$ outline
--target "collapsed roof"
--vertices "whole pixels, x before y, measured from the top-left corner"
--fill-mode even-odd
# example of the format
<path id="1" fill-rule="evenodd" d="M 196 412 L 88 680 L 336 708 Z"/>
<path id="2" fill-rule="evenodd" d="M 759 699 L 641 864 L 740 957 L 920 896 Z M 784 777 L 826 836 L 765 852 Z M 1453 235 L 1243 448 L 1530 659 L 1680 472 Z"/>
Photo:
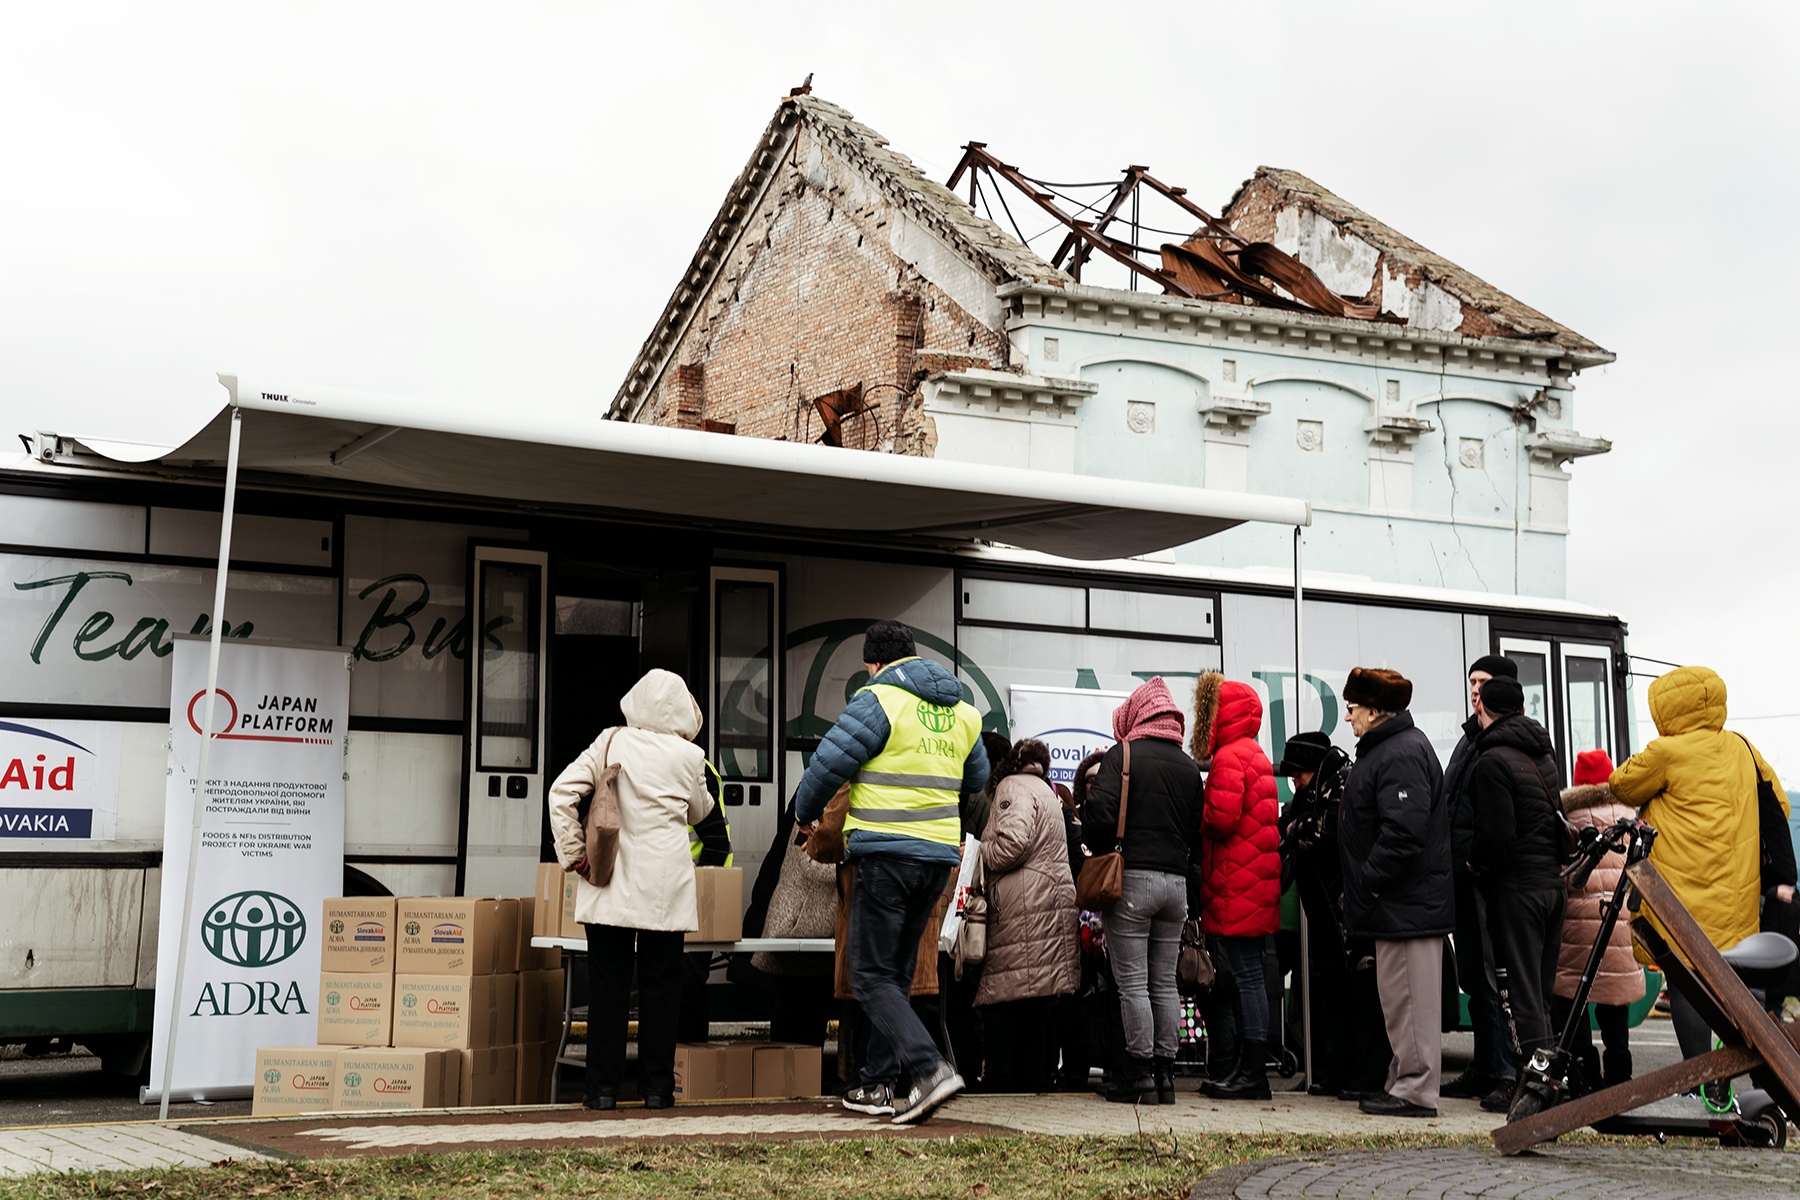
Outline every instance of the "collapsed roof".
<path id="1" fill-rule="evenodd" d="M 728 271 L 782 167 L 794 153 L 801 128 L 862 175 L 880 194 L 994 289 L 1009 284 L 1061 287 L 1080 281 L 1080 264 L 1096 250 L 1151 278 L 1168 293 L 1201 303 L 1226 303 L 1310 313 L 1348 322 L 1375 322 L 1463 337 L 1537 341 L 1570 357 L 1577 367 L 1612 361 L 1612 353 L 1385 225 L 1297 172 L 1261 166 L 1216 219 L 1186 199 L 1186 189 L 1161 184 L 1142 166 L 1127 167 L 1104 213 L 1096 204 L 1063 211 L 1046 185 L 1003 163 L 977 142 L 968 143 L 951 185 L 970 168 L 996 174 L 1055 217 L 1071 232 L 1051 262 L 956 193 L 929 178 L 875 130 L 803 87 L 782 99 L 609 406 L 611 419 L 632 419 L 670 366 L 683 337 L 723 278 L 727 293 L 738 276 Z M 1150 249 L 1111 235 L 1106 229 L 1138 186 L 1151 187 L 1200 220 L 1199 227 L 1185 242 Z"/>
<path id="2" fill-rule="evenodd" d="M 1272 242 L 1318 273 L 1334 291 L 1350 294 L 1409 324 L 1475 338 L 1542 339 L 1578 355 L 1614 357 L 1597 344 L 1532 308 L 1460 266 L 1426 248 L 1296 171 L 1262 166 L 1239 189 L 1224 209 L 1223 219 L 1247 240 Z"/>

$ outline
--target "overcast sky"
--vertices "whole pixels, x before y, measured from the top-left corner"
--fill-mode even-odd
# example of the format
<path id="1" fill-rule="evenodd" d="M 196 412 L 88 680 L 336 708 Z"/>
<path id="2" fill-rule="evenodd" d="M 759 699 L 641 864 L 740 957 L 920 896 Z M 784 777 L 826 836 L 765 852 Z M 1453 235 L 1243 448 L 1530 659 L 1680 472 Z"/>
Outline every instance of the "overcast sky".
<path id="1" fill-rule="evenodd" d="M 1215 212 L 1259 163 L 1293 168 L 1618 354 L 1618 363 L 1577 379 L 1575 428 L 1614 440 L 1613 453 L 1573 464 L 1569 595 L 1625 615 L 1634 652 L 1721 671 L 1742 729 L 1800 780 L 1800 702 L 1793 686 L 1800 576 L 1794 534 L 1796 257 L 1796 5 L 970 4 L 896 6 L 307 4 L 4 6 L 0 15 L 0 405 L 8 434 L 33 427 L 177 441 L 220 403 L 214 371 L 420 395 L 466 404 L 604 407 L 779 98 L 805 77 L 942 179 L 970 138 L 1045 178 L 1095 180 L 1141 162 Z"/>

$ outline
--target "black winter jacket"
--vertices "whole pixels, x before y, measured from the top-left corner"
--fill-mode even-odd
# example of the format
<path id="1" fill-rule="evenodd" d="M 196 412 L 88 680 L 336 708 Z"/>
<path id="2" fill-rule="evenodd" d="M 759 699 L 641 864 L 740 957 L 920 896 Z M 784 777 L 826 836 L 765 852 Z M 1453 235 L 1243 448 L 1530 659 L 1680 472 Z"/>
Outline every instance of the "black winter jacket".
<path id="1" fill-rule="evenodd" d="M 1561 890 L 1559 859 L 1561 846 L 1560 774 L 1549 733 L 1538 722 L 1520 713 L 1500 718 L 1479 735 L 1476 745 L 1478 755 L 1472 773 L 1473 839 L 1469 858 L 1479 886 L 1488 894 Z"/>
<path id="2" fill-rule="evenodd" d="M 1341 805 L 1339 832 L 1345 896 L 1345 921 L 1350 934 L 1390 940 L 1446 935 L 1454 929 L 1454 892 L 1452 887 L 1448 810 L 1438 800 L 1442 771 L 1435 751 L 1408 711 L 1400 713 L 1370 730 L 1358 743 L 1356 757 Z"/>
<path id="3" fill-rule="evenodd" d="M 1478 715 L 1471 715 L 1462 726 L 1463 735 L 1452 752 L 1439 795 L 1439 803 L 1445 805 L 1450 813 L 1452 861 L 1456 873 L 1466 873 L 1474 836 L 1474 822 L 1472 784 L 1472 771 L 1477 755 L 1475 744 L 1481 732 Z"/>
<path id="4" fill-rule="evenodd" d="M 1125 868 L 1185 875 L 1200 846 L 1203 790 L 1199 767 L 1179 743 L 1161 738 L 1140 738 L 1132 741 L 1132 774 L 1122 848 Z M 1107 752 L 1085 797 L 1081 819 L 1085 843 L 1095 855 L 1110 852 L 1115 846 L 1123 757 L 1122 746 L 1116 745 Z"/>

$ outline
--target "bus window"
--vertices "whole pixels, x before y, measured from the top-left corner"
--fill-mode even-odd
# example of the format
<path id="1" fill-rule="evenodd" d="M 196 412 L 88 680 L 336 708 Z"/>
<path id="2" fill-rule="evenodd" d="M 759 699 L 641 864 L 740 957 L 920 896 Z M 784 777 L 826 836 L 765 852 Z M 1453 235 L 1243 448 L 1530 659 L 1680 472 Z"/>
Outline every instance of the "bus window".
<path id="1" fill-rule="evenodd" d="M 1602 649 L 1596 654 L 1588 649 L 1565 646 L 1564 667 L 1570 762 L 1582 752 L 1594 749 L 1611 750 L 1608 689 L 1610 685 L 1607 659 Z"/>
<path id="2" fill-rule="evenodd" d="M 1524 694 L 1524 714 L 1548 728 L 1553 728 L 1549 711 L 1548 696 L 1548 654 L 1509 649 L 1504 653 L 1518 665 L 1520 684 Z"/>
<path id="3" fill-rule="evenodd" d="M 765 782 L 773 779 L 775 717 L 772 660 L 774 641 L 775 588 L 772 583 L 755 580 L 720 578 L 715 580 L 715 703 L 714 726 L 720 772 L 725 778 Z"/>

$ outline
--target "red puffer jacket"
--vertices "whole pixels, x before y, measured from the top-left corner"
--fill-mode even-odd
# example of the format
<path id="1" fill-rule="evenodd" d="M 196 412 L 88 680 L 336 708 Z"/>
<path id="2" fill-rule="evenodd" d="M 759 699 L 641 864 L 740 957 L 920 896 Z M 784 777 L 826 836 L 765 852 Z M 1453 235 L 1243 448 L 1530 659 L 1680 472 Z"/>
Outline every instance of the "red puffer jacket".
<path id="1" fill-rule="evenodd" d="M 1203 873 L 1204 931 L 1220 936 L 1255 937 L 1279 930 L 1280 875 L 1277 791 L 1272 766 L 1256 740 L 1262 721 L 1262 705 L 1256 691 L 1247 684 L 1226 681 L 1220 688 L 1218 710 L 1211 732 L 1212 764 L 1205 786 L 1201 864 Z"/>

